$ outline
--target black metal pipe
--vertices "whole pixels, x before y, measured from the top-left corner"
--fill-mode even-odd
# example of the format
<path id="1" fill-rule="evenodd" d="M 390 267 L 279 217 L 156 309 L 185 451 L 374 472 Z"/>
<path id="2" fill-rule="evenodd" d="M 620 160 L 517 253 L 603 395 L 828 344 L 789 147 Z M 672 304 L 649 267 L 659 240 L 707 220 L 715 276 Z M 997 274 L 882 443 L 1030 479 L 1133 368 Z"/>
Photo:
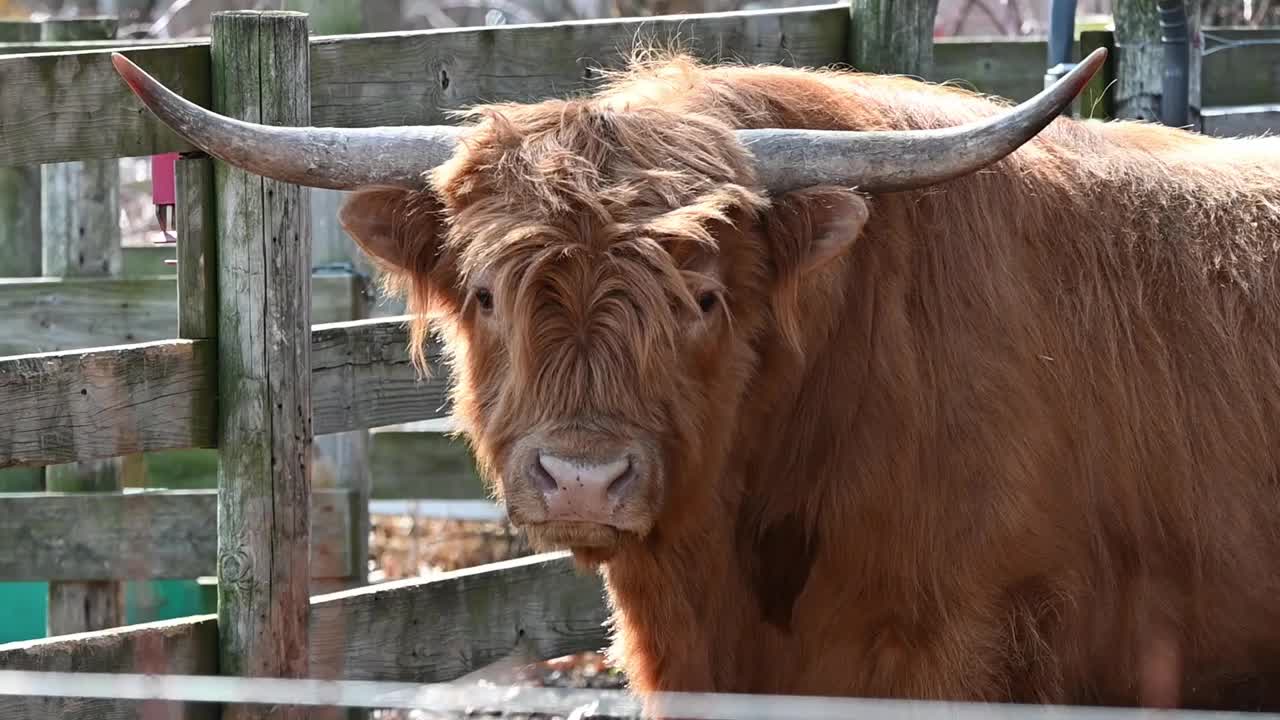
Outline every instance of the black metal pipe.
<path id="1" fill-rule="evenodd" d="M 1164 54 L 1161 103 L 1161 122 L 1168 126 L 1182 127 L 1189 124 L 1189 39 L 1185 0 L 1157 0 L 1162 44 Z"/>

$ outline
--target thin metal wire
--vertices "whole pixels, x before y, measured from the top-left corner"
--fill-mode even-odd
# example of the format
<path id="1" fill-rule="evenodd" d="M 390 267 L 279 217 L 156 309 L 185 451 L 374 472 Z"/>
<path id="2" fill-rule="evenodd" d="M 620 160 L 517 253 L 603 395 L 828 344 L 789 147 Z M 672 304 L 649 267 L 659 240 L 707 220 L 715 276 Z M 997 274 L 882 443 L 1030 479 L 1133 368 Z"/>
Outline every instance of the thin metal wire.
<path id="1" fill-rule="evenodd" d="M 578 718 L 637 718 L 653 714 L 697 720 L 847 720 L 851 718 L 874 720 L 1137 720 L 1157 717 L 1163 720 L 1269 720 L 1280 716 L 1257 713 L 1236 713 L 1150 710 L 1146 709 L 910 701 L 798 696 L 686 693 L 659 693 L 647 708 L 634 694 L 617 690 L 569 689 L 451 683 L 425 684 L 338 680 L 255 678 L 212 676 L 41 672 L 0 670 L 0 695 L 152 701 L 260 704 L 414 710 L 449 715 L 484 713 L 536 714 Z"/>

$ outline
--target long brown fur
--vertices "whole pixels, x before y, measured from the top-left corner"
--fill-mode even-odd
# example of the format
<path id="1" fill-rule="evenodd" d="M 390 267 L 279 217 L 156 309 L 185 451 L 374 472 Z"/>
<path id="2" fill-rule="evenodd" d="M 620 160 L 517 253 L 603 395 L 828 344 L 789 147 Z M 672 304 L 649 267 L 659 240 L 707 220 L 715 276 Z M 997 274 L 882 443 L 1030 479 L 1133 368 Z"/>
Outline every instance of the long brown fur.
<path id="1" fill-rule="evenodd" d="M 730 130 L 745 127 L 864 129 L 944 127 L 997 113 L 1002 105 L 971 93 L 899 78 L 772 67 L 707 67 L 676 55 L 637 62 L 587 99 L 477 108 L 469 146 L 433 176 L 434 192 L 402 201 L 397 238 L 411 259 L 398 270 L 424 339 L 429 315 L 445 337 L 456 376 L 455 413 L 495 488 L 507 488 L 508 452 L 532 429 L 570 424 L 596 438 L 649 437 L 665 462 L 659 492 L 648 498 L 653 532 L 580 560 L 601 565 L 616 614 L 614 653 L 637 690 L 709 690 L 946 699 L 1280 709 L 1280 689 L 1266 686 L 1280 669 L 1280 313 L 1276 256 L 1280 238 L 1280 141 L 1210 139 L 1156 126 L 1057 120 L 1029 144 L 985 171 L 924 190 L 866 198 L 830 187 L 767 198 Z M 871 212 L 858 237 L 842 237 L 819 263 L 822 233 L 862 206 Z M 724 300 L 713 314 L 700 318 L 694 297 L 710 288 Z M 467 288 L 491 286 L 496 307 L 481 314 Z M 508 504 L 530 498 L 508 487 Z"/>

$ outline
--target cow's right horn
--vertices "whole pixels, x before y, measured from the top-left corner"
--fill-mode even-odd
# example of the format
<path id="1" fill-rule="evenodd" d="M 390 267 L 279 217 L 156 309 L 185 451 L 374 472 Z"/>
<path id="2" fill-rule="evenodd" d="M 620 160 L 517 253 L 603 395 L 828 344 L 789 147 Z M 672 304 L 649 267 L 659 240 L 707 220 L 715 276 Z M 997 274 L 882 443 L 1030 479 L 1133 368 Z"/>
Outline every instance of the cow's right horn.
<path id="1" fill-rule="evenodd" d="M 448 126 L 351 128 L 280 127 L 244 122 L 207 110 L 174 93 L 121 54 L 112 53 L 113 65 L 132 90 L 160 121 L 196 147 L 232 165 L 255 174 L 303 186 L 343 190 L 382 186 L 417 190 L 426 187 L 425 171 L 442 163 L 452 155 L 462 129 Z"/>
<path id="2" fill-rule="evenodd" d="M 1062 78 L 1032 98 L 992 118 L 948 128 L 872 131 L 789 129 L 755 129 L 735 131 L 739 140 L 755 155 L 760 183 L 776 194 L 813 185 L 847 185 L 872 193 L 910 190 L 950 180 L 981 169 L 1009 155 L 1040 132 L 1070 104 L 1102 66 L 1108 51 L 1099 47 Z"/>

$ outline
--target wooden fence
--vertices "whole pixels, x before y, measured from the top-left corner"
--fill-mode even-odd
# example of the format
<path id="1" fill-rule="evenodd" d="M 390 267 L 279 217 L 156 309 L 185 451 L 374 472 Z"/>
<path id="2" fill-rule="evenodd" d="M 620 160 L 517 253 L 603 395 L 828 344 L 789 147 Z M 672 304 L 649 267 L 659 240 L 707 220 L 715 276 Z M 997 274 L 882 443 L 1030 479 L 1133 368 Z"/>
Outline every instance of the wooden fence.
<path id="1" fill-rule="evenodd" d="M 252 176 L 211 161 L 157 123 L 116 76 L 106 49 L 115 48 L 190 100 L 234 117 L 275 123 L 349 127 L 446 122 L 445 110 L 480 101 L 540 99 L 588 89 L 602 67 L 618 65 L 635 39 L 674 39 L 702 58 L 809 66 L 846 63 L 850 8 L 837 4 L 803 8 L 652 18 L 308 38 L 304 16 L 288 13 L 218 14 L 212 39 L 164 43 L 101 41 L 0 43 L 0 87 L 13 102 L 0 103 L 0 167 L 15 169 L 177 152 L 178 271 L 173 276 L 130 271 L 130 267 L 158 268 L 152 251 L 127 254 L 110 277 L 11 277 L 0 282 L 0 468 L 43 467 L 203 449 L 218 459 L 221 488 L 127 492 L 9 493 L 0 496 L 0 580 L 39 579 L 72 584 L 91 596 L 111 595 L 118 580 L 219 576 L 219 614 L 0 646 L 0 668 L 115 672 L 244 673 L 418 681 L 450 680 L 506 655 L 518 645 L 540 658 L 603 646 L 605 612 L 599 580 L 577 574 L 563 553 L 537 556 L 427 579 L 363 587 L 371 466 L 391 495 L 432 494 L 431 477 L 402 477 L 407 463 L 379 471 L 375 428 L 448 417 L 443 367 L 420 383 L 407 360 L 405 323 L 397 308 L 370 308 L 362 275 L 354 269 L 336 272 L 313 269 L 313 226 L 332 227 L 333 194 L 322 194 Z M 956 81 L 1019 101 L 1041 89 L 1043 41 L 942 41 L 929 79 Z M 1206 126 L 1239 107 L 1271 103 L 1277 86 L 1242 80 L 1231 63 L 1248 62 L 1269 72 L 1280 64 L 1257 60 L 1274 46 L 1249 45 L 1204 58 Z M 135 717 L 141 712 L 133 702 L 0 698 L 0 718 Z M 1105 116 L 1108 67 L 1080 104 L 1086 113 Z M 312 439 L 334 469 L 332 482 L 312 488 Z M 180 707 L 179 717 L 214 717 L 218 708 Z M 1081 46 L 1109 45 L 1109 33 L 1085 33 Z M 315 589 L 338 589 L 298 603 Z M 311 203 L 328 208 L 318 222 Z M 253 624 L 269 616 L 269 634 Z M 400 448 L 382 455 L 391 465 Z"/>

